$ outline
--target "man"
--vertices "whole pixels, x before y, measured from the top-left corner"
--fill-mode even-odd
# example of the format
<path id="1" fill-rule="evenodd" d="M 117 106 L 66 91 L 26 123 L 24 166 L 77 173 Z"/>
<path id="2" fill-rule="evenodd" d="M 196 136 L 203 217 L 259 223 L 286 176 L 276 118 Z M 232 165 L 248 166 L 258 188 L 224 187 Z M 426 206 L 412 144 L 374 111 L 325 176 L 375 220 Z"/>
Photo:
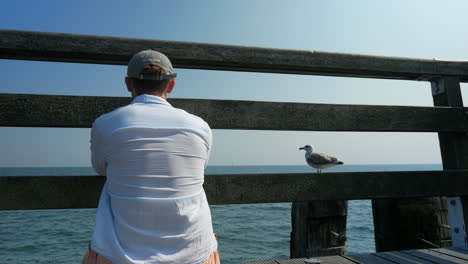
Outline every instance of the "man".
<path id="1" fill-rule="evenodd" d="M 91 133 L 92 166 L 99 174 L 108 176 L 103 188 L 97 213 L 95 231 L 88 251 L 83 261 L 87 264 L 102 263 L 124 264 L 131 263 L 146 264 L 161 263 L 184 264 L 218 263 L 217 242 L 213 233 L 210 211 L 203 188 L 204 170 L 208 161 L 212 143 L 212 133 L 208 124 L 198 117 L 173 107 L 166 101 L 167 97 L 174 89 L 176 75 L 169 59 L 162 53 L 150 49 L 135 54 L 129 62 L 125 83 L 133 98 L 132 103 L 101 116 L 94 122 Z"/>

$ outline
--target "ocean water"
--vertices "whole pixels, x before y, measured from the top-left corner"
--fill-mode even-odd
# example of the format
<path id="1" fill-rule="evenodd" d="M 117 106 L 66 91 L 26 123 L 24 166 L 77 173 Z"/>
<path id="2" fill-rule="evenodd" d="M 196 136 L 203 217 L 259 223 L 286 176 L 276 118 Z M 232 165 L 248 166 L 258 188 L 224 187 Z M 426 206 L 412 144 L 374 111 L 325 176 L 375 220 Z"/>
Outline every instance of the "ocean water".
<path id="1" fill-rule="evenodd" d="M 72 210 L 36 210 L 0 211 L 0 263 L 80 263 L 93 231 L 96 209 Z M 290 215 L 291 203 L 278 203 L 274 204 L 222 205 L 211 206 L 213 218 L 214 231 L 219 235 L 219 250 L 223 264 L 235 264 L 253 260 L 284 259 L 289 258 L 289 239 L 291 228 Z M 371 206 L 371 202 L 367 200 L 349 201 L 347 229 L 347 248 L 350 253 L 375 252 Z M 286 173 L 310 172 L 311 168 L 304 166 L 212 166 L 207 168 L 206 174 Z M 0 168 L 0 176 L 32 176 L 95 175 L 94 171 L 90 168 L 70 168 Z M 441 164 L 425 164 L 423 165 L 344 165 L 327 170 L 327 172 L 349 171 L 393 171 L 416 170 L 441 170 Z"/>

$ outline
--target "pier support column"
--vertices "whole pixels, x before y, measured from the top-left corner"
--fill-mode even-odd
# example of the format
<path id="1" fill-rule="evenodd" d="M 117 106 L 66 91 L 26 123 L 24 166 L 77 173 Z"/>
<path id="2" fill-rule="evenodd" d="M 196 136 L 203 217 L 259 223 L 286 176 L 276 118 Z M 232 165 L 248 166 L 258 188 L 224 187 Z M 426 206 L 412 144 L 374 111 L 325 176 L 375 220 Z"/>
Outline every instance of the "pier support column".
<path id="1" fill-rule="evenodd" d="M 443 247 L 450 246 L 452 242 L 451 232 L 457 235 L 456 242 L 467 244 L 464 225 L 468 220 L 468 212 L 458 214 L 453 211 L 453 206 L 447 206 L 446 198 L 422 198 L 420 199 L 390 200 L 373 200 L 373 207 L 376 245 L 376 251 L 385 251 L 431 247 L 431 243 Z M 468 133 L 448 132 L 438 132 L 442 160 L 443 170 L 468 169 Z M 463 107 L 459 78 L 451 76 L 442 76 L 431 81 L 432 95 L 435 106 Z M 468 197 L 460 197 L 464 208 L 468 208 Z M 452 219 L 448 221 L 448 210 L 452 210 L 450 215 Z M 414 237 L 420 237 L 417 241 Z"/>
<path id="2" fill-rule="evenodd" d="M 445 247 L 450 246 L 450 232 L 447 217 L 447 204 L 445 198 L 420 198 L 416 199 L 376 199 L 372 201 L 374 221 L 375 244 L 377 252 L 413 249 L 440 247 Z"/>
<path id="3" fill-rule="evenodd" d="M 438 135 L 442 161 L 444 171 L 445 170 L 468 169 L 468 133 L 444 132 L 439 132 Z M 432 80 L 431 84 L 434 106 L 464 107 L 460 86 L 460 81 L 458 77 L 448 76 L 442 76 L 442 77 Z M 461 198 L 450 199 L 451 203 L 448 207 L 453 246 L 467 246 L 467 235 L 465 230 L 465 226 L 468 221 L 468 196 L 460 197 Z M 457 206 L 457 201 L 461 201 L 462 206 Z M 465 111 L 465 115 L 468 115 L 468 112 Z M 450 184 L 457 184 L 455 181 Z"/>
<path id="4" fill-rule="evenodd" d="M 346 253 L 345 243 L 346 239 L 346 221 L 348 205 L 348 201 L 312 201 L 310 202 L 293 202 L 291 216 L 292 227 L 290 247 L 290 258 L 297 258 L 334 255 L 342 255 Z"/>

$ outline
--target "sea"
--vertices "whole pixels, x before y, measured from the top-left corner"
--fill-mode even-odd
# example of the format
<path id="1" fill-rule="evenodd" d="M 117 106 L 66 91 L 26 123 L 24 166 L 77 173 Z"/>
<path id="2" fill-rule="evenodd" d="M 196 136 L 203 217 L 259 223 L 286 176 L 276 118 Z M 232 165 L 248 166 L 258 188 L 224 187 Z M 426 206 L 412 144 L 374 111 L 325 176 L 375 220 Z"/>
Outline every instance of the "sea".
<path id="1" fill-rule="evenodd" d="M 66 210 L 30 210 L 0 211 L 0 263 L 45 263 L 81 263 L 82 257 L 86 250 L 94 228 L 96 209 L 70 209 Z M 289 258 L 289 249 L 291 226 L 291 203 L 271 203 L 267 204 L 220 205 L 211 206 L 214 230 L 218 235 L 219 249 L 222 264 L 237 264 L 249 261 L 260 260 L 285 259 Z M 358 253 L 375 252 L 371 204 L 370 200 L 356 200 L 349 202 L 347 225 L 347 240 L 346 245 L 349 253 Z M 38 168 L 0 168 L 0 176 L 65 176 L 96 175 L 92 168 L 84 167 L 40 167 Z M 262 173 L 296 173 L 315 172 L 311 167 L 299 165 L 297 166 L 209 166 L 206 170 L 206 174 L 239 174 Z M 431 170 L 442 170 L 441 164 L 376 164 L 372 165 L 345 165 L 332 168 L 323 172 L 392 171 Z"/>

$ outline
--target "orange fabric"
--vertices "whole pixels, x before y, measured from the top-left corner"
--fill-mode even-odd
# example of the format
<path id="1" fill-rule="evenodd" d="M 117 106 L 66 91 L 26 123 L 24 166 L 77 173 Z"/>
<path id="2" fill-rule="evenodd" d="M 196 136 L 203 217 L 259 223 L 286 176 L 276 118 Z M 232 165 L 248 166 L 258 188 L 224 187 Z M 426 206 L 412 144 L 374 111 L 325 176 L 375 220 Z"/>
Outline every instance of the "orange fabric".
<path id="1" fill-rule="evenodd" d="M 83 259 L 82 264 L 116 264 L 114 263 L 113 263 L 109 260 L 93 250 L 89 247 Z M 216 251 L 208 258 L 209 259 L 201 264 L 220 264 L 220 256 L 218 251 Z M 219 237 L 215 234 L 216 240 Z"/>
<path id="2" fill-rule="evenodd" d="M 86 253 L 83 259 L 82 264 L 115 264 L 111 262 L 111 261 L 104 257 L 99 254 L 90 248 L 89 248 Z M 209 258 L 208 260 L 202 263 L 203 264 L 221 264 L 220 259 L 219 252 L 215 251 Z"/>

